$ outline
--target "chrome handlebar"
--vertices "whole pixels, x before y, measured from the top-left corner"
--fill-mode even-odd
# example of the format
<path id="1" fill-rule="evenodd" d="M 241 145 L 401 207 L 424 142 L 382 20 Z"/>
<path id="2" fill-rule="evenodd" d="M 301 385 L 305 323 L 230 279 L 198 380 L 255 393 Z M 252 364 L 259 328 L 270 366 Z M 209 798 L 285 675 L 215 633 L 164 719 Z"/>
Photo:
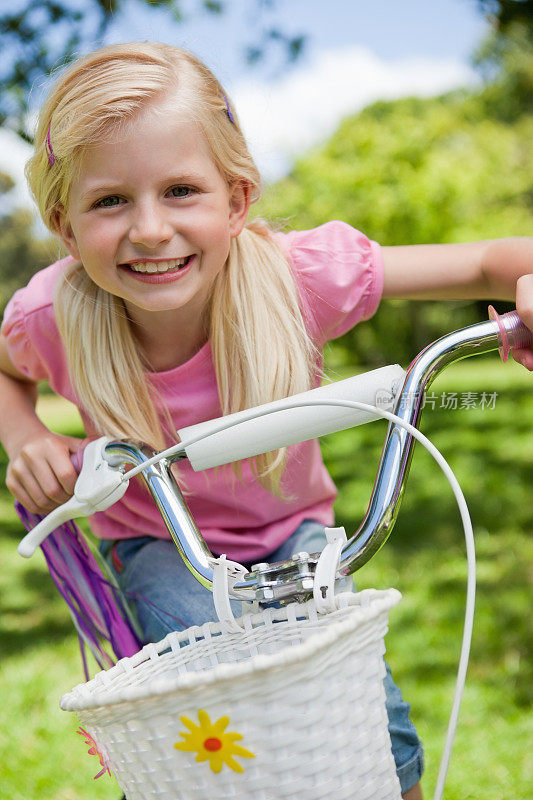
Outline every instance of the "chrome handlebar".
<path id="1" fill-rule="evenodd" d="M 394 414 L 417 428 L 420 419 L 424 394 L 436 376 L 450 364 L 470 356 L 481 354 L 511 346 L 528 346 L 533 344 L 533 336 L 519 318 L 515 311 L 448 334 L 427 347 L 414 359 L 407 371 L 403 386 L 398 392 Z M 387 432 L 375 482 L 366 514 L 359 528 L 348 540 L 342 551 L 339 571 L 342 576 L 359 570 L 383 545 L 390 535 L 398 515 L 413 453 L 414 438 L 397 423 L 391 423 Z M 183 560 L 197 580 L 210 591 L 213 582 L 212 556 L 170 471 L 172 461 L 186 458 L 184 453 L 171 459 L 163 459 L 141 473 Z M 242 600 L 253 590 L 256 599 L 263 603 L 305 600 L 312 596 L 313 575 L 319 554 L 297 554 L 290 560 L 272 564 L 264 563 L 255 565 L 242 581 L 234 585 L 235 597 L 242 591 Z M 106 459 L 115 465 L 127 463 L 137 466 L 155 454 L 142 444 L 127 441 L 114 441 L 105 446 Z"/>

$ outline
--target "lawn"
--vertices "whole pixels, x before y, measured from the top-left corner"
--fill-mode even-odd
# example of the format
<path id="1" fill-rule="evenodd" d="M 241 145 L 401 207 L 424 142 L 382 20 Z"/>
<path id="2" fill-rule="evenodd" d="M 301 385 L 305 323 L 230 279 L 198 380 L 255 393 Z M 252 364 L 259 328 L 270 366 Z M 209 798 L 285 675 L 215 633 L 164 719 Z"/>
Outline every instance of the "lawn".
<path id="1" fill-rule="evenodd" d="M 530 490 L 533 474 L 533 405 L 530 375 L 514 365 L 501 365 L 495 357 L 462 362 L 446 371 L 432 386 L 436 408 L 426 407 L 421 428 L 444 453 L 457 475 L 469 504 L 475 529 L 478 560 L 478 594 L 471 663 L 445 797 L 451 799 L 529 800 L 533 783 L 533 757 L 531 596 L 533 569 L 533 509 Z M 69 800 L 120 798 L 118 787 L 108 776 L 92 782 L 100 767 L 76 732 L 77 720 L 57 707 L 60 695 L 82 679 L 77 642 L 67 611 L 47 576 L 40 554 L 28 562 L 16 555 L 16 545 L 23 533 L 6 490 L 0 493 L 1 556 L 3 565 L 1 585 L 2 718 L 0 724 L 0 796 L 12 800 Z M 359 588 L 396 586 L 405 598 L 393 613 L 387 642 L 388 656 L 396 679 L 412 704 L 412 714 L 425 744 L 427 767 L 424 782 L 426 798 L 433 792 L 451 701 L 462 626 L 466 569 L 460 521 L 448 485 L 429 455 L 417 446 L 403 504 L 394 532 L 384 549 L 356 575 Z M 380 422 L 324 438 L 324 455 L 340 489 L 336 521 L 352 533 L 363 517 L 377 465 L 385 427 Z M 69 408 L 49 397 L 42 397 L 41 412 L 47 422 L 61 432 L 79 432 L 79 423 Z M 480 407 L 482 393 L 493 397 L 493 407 Z M 475 407 L 459 407 L 467 394 Z M 451 392 L 457 392 L 458 408 L 450 400 Z"/>

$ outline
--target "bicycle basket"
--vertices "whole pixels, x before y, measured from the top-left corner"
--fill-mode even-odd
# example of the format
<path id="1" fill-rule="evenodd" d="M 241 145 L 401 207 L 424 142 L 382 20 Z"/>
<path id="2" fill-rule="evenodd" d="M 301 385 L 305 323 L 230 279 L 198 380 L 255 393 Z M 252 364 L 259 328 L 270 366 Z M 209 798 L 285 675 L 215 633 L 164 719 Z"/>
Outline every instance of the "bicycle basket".
<path id="1" fill-rule="evenodd" d="M 385 671 L 383 656 L 389 609 L 400 601 L 400 593 L 393 589 L 336 595 L 336 611 L 318 616 L 313 601 L 242 616 L 243 633 L 224 632 L 217 622 L 170 634 L 157 644 L 151 644 L 63 696 L 61 708 L 75 712 L 93 739 L 103 764 L 112 771 L 129 800 L 242 800 L 291 800 L 302 795 L 308 800 L 398 800 L 401 795 L 388 733 L 383 682 Z"/>

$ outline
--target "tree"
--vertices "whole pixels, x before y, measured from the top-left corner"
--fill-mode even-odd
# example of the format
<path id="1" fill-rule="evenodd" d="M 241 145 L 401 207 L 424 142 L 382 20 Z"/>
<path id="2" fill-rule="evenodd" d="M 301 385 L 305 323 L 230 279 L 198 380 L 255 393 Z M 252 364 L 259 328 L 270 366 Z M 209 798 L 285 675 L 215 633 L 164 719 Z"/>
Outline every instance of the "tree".
<path id="1" fill-rule="evenodd" d="M 474 61 L 484 76 L 486 85 L 485 94 L 486 108 L 489 115 L 498 117 L 503 120 L 512 120 L 523 114 L 531 114 L 533 110 L 533 28 L 523 21 L 517 19 L 507 24 L 502 28 L 494 28 L 487 38 L 481 44 L 474 56 Z"/>
<path id="2" fill-rule="evenodd" d="M 533 157 L 530 144 L 533 136 L 533 117 L 517 110 L 515 118 L 503 120 L 490 114 L 491 107 L 498 104 L 498 90 L 505 96 L 505 87 L 499 85 L 476 91 L 456 91 L 442 97 L 426 99 L 412 98 L 376 103 L 344 121 L 327 144 L 298 160 L 289 176 L 269 189 L 257 212 L 268 218 L 290 219 L 290 228 L 308 229 L 334 218 L 346 221 L 383 245 L 393 245 L 468 241 L 533 233 L 531 214 L 532 205 Z M 353 364 L 405 363 L 426 344 L 454 326 L 458 328 L 486 318 L 486 303 L 413 303 L 399 300 L 384 302 L 369 324 L 357 327 L 332 347 L 332 365 Z"/>
<path id="3" fill-rule="evenodd" d="M 0 78 L 3 88 L 0 98 L 0 126 L 7 122 L 26 141 L 32 140 L 27 128 L 27 119 L 32 87 L 45 76 L 73 59 L 76 53 L 85 52 L 90 48 L 101 44 L 113 20 L 125 9 L 127 0 L 84 0 L 81 4 L 75 0 L 22 0 L 15 11 L 7 11 L 0 15 L 0 48 L 3 57 Z M 276 22 L 265 22 L 264 12 L 272 10 L 278 0 L 253 0 L 257 9 L 257 25 L 251 32 L 251 40 L 243 45 L 243 57 L 250 65 L 260 61 L 275 48 L 280 49 L 289 62 L 296 61 L 305 46 L 306 37 L 300 32 L 292 34 L 282 30 Z M 533 0 L 471 0 L 493 21 L 495 36 L 504 35 L 516 22 L 525 27 L 530 43 L 533 38 Z M 138 0 L 154 8 L 168 11 L 170 22 L 179 23 L 185 20 L 184 0 Z M 206 13 L 216 15 L 223 14 L 230 6 L 233 0 L 196 0 L 192 14 Z"/>
<path id="4" fill-rule="evenodd" d="M 21 8 L 0 15 L 0 45 L 3 67 L 0 71 L 0 80 L 4 89 L 0 96 L 0 126 L 7 123 L 24 139 L 31 142 L 31 136 L 26 128 L 32 87 L 41 79 L 59 67 L 68 64 L 76 55 L 102 43 L 111 23 L 126 5 L 126 0 L 86 0 L 81 4 L 75 0 L 22 0 Z M 302 51 L 306 38 L 299 34 L 291 35 L 281 30 L 278 25 L 267 23 L 263 27 L 259 21 L 256 29 L 252 31 L 250 41 L 243 45 L 243 56 L 248 63 L 253 64 L 261 60 L 274 48 L 280 48 L 286 59 L 293 62 Z M 179 23 L 185 19 L 182 0 L 140 0 L 154 8 L 167 9 L 170 22 Z M 232 0 L 196 0 L 194 13 L 223 14 Z M 263 8 L 271 9 L 277 0 L 254 0 L 259 11 Z"/>
<path id="5" fill-rule="evenodd" d="M 505 34 L 516 22 L 526 27 L 529 31 L 530 39 L 533 35 L 533 4 L 532 0 L 478 0 L 478 3 L 483 12 L 492 20 L 497 31 Z"/>
<path id="6" fill-rule="evenodd" d="M 56 259 L 58 248 L 57 242 L 51 238 L 42 240 L 36 237 L 34 231 L 35 222 L 32 213 L 27 210 L 17 209 L 12 212 L 7 212 L 0 215 L 0 317 L 9 299 L 16 290 L 27 283 L 34 273 Z M 0 173 L 0 201 L 7 201 L 9 192 L 13 187 L 13 180 L 4 173 Z"/>

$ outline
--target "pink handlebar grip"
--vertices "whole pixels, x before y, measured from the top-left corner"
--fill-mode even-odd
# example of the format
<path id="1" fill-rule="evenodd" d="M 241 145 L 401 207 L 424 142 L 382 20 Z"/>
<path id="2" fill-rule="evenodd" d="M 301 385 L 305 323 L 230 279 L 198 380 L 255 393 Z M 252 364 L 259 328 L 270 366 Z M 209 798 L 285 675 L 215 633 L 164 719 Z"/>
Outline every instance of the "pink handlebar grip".
<path id="1" fill-rule="evenodd" d="M 83 464 L 84 455 L 86 447 L 93 441 L 101 437 L 94 435 L 92 436 L 88 436 L 83 439 L 80 439 L 80 445 L 75 453 L 71 454 L 70 458 L 71 462 L 78 473 L 78 475 L 81 471 Z"/>
<path id="2" fill-rule="evenodd" d="M 533 334 L 520 319 L 517 311 L 513 311 L 500 315 L 496 311 L 492 305 L 488 306 L 489 319 L 497 323 L 499 330 L 499 336 L 498 336 L 500 356 L 503 362 L 507 361 L 510 352 L 512 348 L 522 348 L 533 346 Z"/>

